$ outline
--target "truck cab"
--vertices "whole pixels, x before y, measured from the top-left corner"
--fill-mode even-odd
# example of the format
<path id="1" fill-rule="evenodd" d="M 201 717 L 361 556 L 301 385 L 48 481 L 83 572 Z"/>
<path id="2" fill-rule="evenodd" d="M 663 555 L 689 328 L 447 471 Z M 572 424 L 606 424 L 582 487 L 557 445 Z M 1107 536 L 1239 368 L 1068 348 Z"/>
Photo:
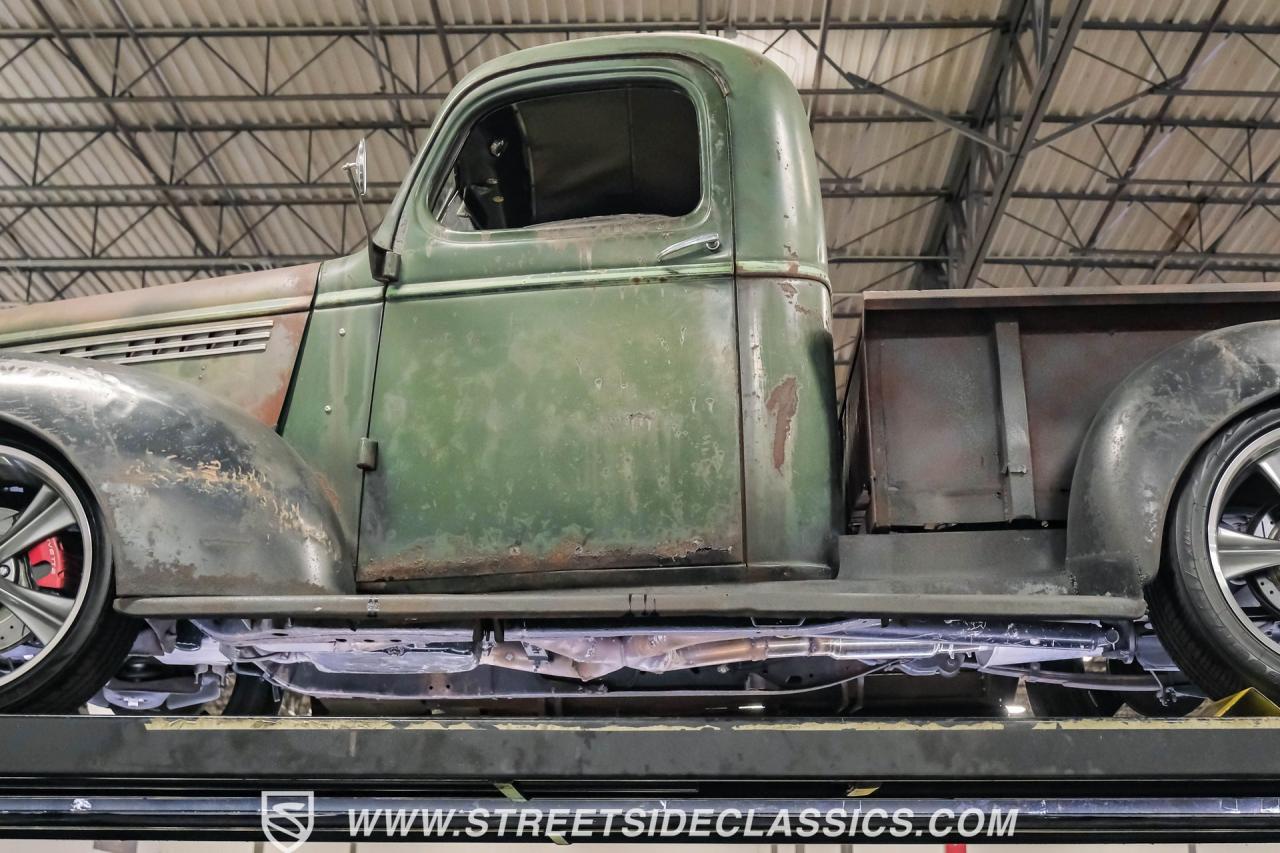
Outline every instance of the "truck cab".
<path id="1" fill-rule="evenodd" d="M 715 38 L 619 37 L 544 46 L 490 63 L 461 82 L 444 106 L 373 242 L 379 257 L 396 257 L 397 269 L 384 283 L 366 272 L 365 254 L 324 265 L 300 369 L 303 379 L 283 423 L 283 434 L 341 486 L 343 523 L 359 531 L 358 580 L 398 588 L 489 589 L 641 579 L 640 569 L 673 580 L 832 576 L 840 505 L 829 295 L 818 181 L 802 103 L 781 69 L 747 49 Z M 312 374 L 328 374 L 358 351 L 368 392 L 328 412 L 309 392 Z M 380 463 L 350 483 L 350 454 L 366 424 Z M 345 453 L 325 437 L 338 424 Z"/>

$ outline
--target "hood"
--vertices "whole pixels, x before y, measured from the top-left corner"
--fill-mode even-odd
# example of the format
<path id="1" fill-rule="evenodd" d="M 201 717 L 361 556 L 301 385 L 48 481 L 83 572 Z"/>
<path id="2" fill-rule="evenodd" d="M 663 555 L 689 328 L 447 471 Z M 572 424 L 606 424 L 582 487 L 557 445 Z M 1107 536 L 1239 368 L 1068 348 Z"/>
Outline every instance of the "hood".
<path id="1" fill-rule="evenodd" d="M 245 273 L 28 305 L 0 311 L 0 347 L 165 326 L 271 315 L 308 310 L 313 300 L 320 264 L 308 264 L 277 269 Z"/>

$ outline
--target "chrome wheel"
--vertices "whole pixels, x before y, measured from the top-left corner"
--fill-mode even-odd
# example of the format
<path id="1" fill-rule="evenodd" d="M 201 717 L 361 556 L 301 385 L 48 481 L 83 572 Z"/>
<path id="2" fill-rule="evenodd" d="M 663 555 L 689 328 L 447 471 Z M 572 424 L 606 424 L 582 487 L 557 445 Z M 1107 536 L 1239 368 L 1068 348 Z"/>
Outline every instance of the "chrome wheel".
<path id="1" fill-rule="evenodd" d="M 84 605 L 94 567 L 93 540 L 86 508 L 69 482 L 47 462 L 23 449 L 0 444 L 0 687 L 18 679 L 52 653 L 64 639 Z"/>
<path id="2" fill-rule="evenodd" d="M 1230 460 L 1214 486 L 1208 508 L 1208 546 L 1211 565 L 1220 590 L 1238 622 L 1279 655 L 1280 643 L 1275 633 L 1277 621 L 1280 617 L 1280 429 L 1263 434 L 1242 447 Z"/>

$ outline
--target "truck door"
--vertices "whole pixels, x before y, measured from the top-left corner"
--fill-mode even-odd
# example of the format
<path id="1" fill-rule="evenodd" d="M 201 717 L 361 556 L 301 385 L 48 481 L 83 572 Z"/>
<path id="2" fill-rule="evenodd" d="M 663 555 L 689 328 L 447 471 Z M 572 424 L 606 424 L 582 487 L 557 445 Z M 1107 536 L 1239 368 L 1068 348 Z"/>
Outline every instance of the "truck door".
<path id="1" fill-rule="evenodd" d="M 709 73 L 691 61 L 649 57 L 559 64 L 509 73 L 480 84 L 444 111 L 399 226 L 400 280 L 389 287 L 372 403 L 370 437 L 379 443 L 378 467 L 366 475 L 359 548 L 360 581 L 415 581 L 410 587 L 449 589 L 513 588 L 557 581 L 588 584 L 605 580 L 610 570 L 725 565 L 743 561 L 740 415 L 727 119 L 722 93 Z"/>

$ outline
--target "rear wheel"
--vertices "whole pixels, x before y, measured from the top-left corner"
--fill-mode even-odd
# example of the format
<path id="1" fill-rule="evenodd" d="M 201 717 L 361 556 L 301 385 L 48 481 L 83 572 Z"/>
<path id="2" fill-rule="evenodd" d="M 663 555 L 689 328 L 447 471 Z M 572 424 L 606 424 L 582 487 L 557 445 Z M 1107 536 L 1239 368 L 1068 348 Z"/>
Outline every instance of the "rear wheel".
<path id="1" fill-rule="evenodd" d="M 106 682 L 125 657 L 138 628 L 112 609 L 111 556 L 103 522 L 88 492 L 65 463 L 41 447 L 12 439 L 0 439 L 0 711 L 73 711 Z"/>
<path id="2" fill-rule="evenodd" d="M 1148 591 L 1152 619 L 1166 648 L 1186 675 L 1213 697 L 1223 697 L 1251 685 L 1274 699 L 1280 699 L 1280 427 L 1280 409 L 1248 416 L 1217 435 L 1196 457 L 1179 492 L 1166 536 L 1165 566 Z"/>

